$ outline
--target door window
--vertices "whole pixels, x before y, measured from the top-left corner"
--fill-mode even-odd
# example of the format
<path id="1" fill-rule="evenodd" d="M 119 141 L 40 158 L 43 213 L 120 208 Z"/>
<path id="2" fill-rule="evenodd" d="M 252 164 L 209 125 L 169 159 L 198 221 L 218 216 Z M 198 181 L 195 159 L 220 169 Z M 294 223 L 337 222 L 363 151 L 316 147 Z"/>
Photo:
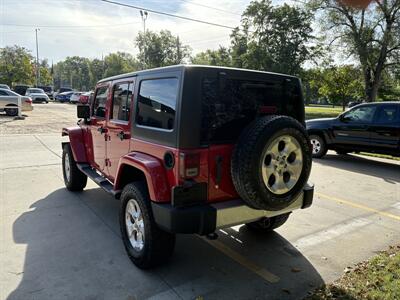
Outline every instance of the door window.
<path id="1" fill-rule="evenodd" d="M 398 118 L 397 113 L 398 115 L 398 110 L 396 105 L 390 105 L 381 107 L 378 112 L 377 119 L 377 123 L 392 123 L 396 122 Z"/>
<path id="2" fill-rule="evenodd" d="M 106 104 L 108 93 L 108 86 L 106 86 L 98 88 L 96 94 L 93 107 L 93 115 L 97 117 L 104 118 L 105 118 Z"/>
<path id="3" fill-rule="evenodd" d="M 129 121 L 130 113 L 130 108 L 133 91 L 134 84 L 132 83 L 120 83 L 115 85 L 113 91 L 113 102 L 111 114 L 111 119 L 125 121 Z"/>
<path id="4" fill-rule="evenodd" d="M 0 89 L 0 96 L 8 96 L 8 95 L 5 91 L 1 91 Z"/>
<path id="5" fill-rule="evenodd" d="M 174 125 L 176 104 L 178 91 L 178 78 L 163 78 L 159 79 L 145 80 L 141 82 L 139 92 L 137 114 L 136 120 L 137 124 L 145 126 L 169 130 L 173 130 Z"/>
<path id="6" fill-rule="evenodd" d="M 342 119 L 346 122 L 351 123 L 368 123 L 372 122 L 376 110 L 376 106 L 363 106 L 354 109 L 344 114 Z"/>

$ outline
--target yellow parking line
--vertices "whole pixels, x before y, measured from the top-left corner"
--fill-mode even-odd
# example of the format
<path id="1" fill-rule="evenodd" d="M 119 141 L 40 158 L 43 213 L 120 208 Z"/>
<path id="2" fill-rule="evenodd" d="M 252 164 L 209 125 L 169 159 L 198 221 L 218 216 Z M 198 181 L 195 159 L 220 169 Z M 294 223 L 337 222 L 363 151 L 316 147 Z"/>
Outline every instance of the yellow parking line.
<path id="1" fill-rule="evenodd" d="M 395 220 L 400 221 L 400 216 L 389 213 L 379 210 L 354 202 L 330 196 L 317 192 L 315 194 L 320 197 L 333 201 L 341 203 L 357 208 L 361 209 L 381 215 Z"/>
<path id="2" fill-rule="evenodd" d="M 280 278 L 274 274 L 261 267 L 250 261 L 246 258 L 230 248 L 221 242 L 217 240 L 210 240 L 204 237 L 203 240 L 232 259 L 244 267 L 260 276 L 265 280 L 271 283 L 275 283 L 279 282 Z"/>

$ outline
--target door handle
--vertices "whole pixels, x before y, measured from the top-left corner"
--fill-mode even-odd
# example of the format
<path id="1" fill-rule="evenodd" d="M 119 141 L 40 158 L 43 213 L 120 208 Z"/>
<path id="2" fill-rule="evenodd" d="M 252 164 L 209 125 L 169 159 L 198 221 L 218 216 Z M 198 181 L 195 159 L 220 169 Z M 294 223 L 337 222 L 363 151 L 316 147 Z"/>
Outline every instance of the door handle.
<path id="1" fill-rule="evenodd" d="M 106 128 L 100 127 L 97 129 L 98 133 L 99 131 L 101 135 L 102 134 L 106 132 L 108 130 L 104 129 Z"/>

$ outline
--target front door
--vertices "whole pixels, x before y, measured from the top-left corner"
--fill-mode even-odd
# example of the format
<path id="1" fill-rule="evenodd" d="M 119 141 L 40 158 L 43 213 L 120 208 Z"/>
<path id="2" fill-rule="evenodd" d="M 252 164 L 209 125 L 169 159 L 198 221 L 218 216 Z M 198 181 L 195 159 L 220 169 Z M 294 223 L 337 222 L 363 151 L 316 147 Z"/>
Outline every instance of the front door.
<path id="1" fill-rule="evenodd" d="M 124 79 L 124 80 L 113 83 L 112 96 L 107 125 L 108 134 L 107 145 L 107 174 L 111 181 L 115 179 L 120 158 L 129 152 L 131 133 L 130 135 L 131 124 L 130 117 L 133 105 L 134 80 L 128 80 Z"/>
<path id="2" fill-rule="evenodd" d="M 107 128 L 106 127 L 106 106 L 108 95 L 108 85 L 104 85 L 102 86 L 98 86 L 95 94 L 92 109 L 92 114 L 90 122 L 90 129 L 92 141 L 92 161 L 94 165 L 99 171 L 103 172 L 105 167 L 106 149 Z"/>
<path id="3" fill-rule="evenodd" d="M 333 130 L 335 137 L 335 143 L 339 146 L 348 147 L 353 148 L 366 147 L 370 145 L 370 133 L 369 128 L 372 123 L 376 109 L 376 106 L 372 105 L 366 105 L 364 106 L 357 107 L 343 114 L 336 122 L 333 126 Z"/>

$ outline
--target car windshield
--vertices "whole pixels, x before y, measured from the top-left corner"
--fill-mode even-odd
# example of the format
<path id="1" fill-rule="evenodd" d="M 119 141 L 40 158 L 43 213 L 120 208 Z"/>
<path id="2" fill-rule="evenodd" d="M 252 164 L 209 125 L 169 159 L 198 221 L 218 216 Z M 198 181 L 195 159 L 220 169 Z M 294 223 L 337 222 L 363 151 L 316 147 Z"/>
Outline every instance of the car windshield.
<path id="1" fill-rule="evenodd" d="M 40 89 L 44 90 L 46 92 L 52 92 L 52 87 L 40 87 Z"/>
<path id="2" fill-rule="evenodd" d="M 30 93 L 43 93 L 45 92 L 41 89 L 28 89 L 27 92 Z"/>

